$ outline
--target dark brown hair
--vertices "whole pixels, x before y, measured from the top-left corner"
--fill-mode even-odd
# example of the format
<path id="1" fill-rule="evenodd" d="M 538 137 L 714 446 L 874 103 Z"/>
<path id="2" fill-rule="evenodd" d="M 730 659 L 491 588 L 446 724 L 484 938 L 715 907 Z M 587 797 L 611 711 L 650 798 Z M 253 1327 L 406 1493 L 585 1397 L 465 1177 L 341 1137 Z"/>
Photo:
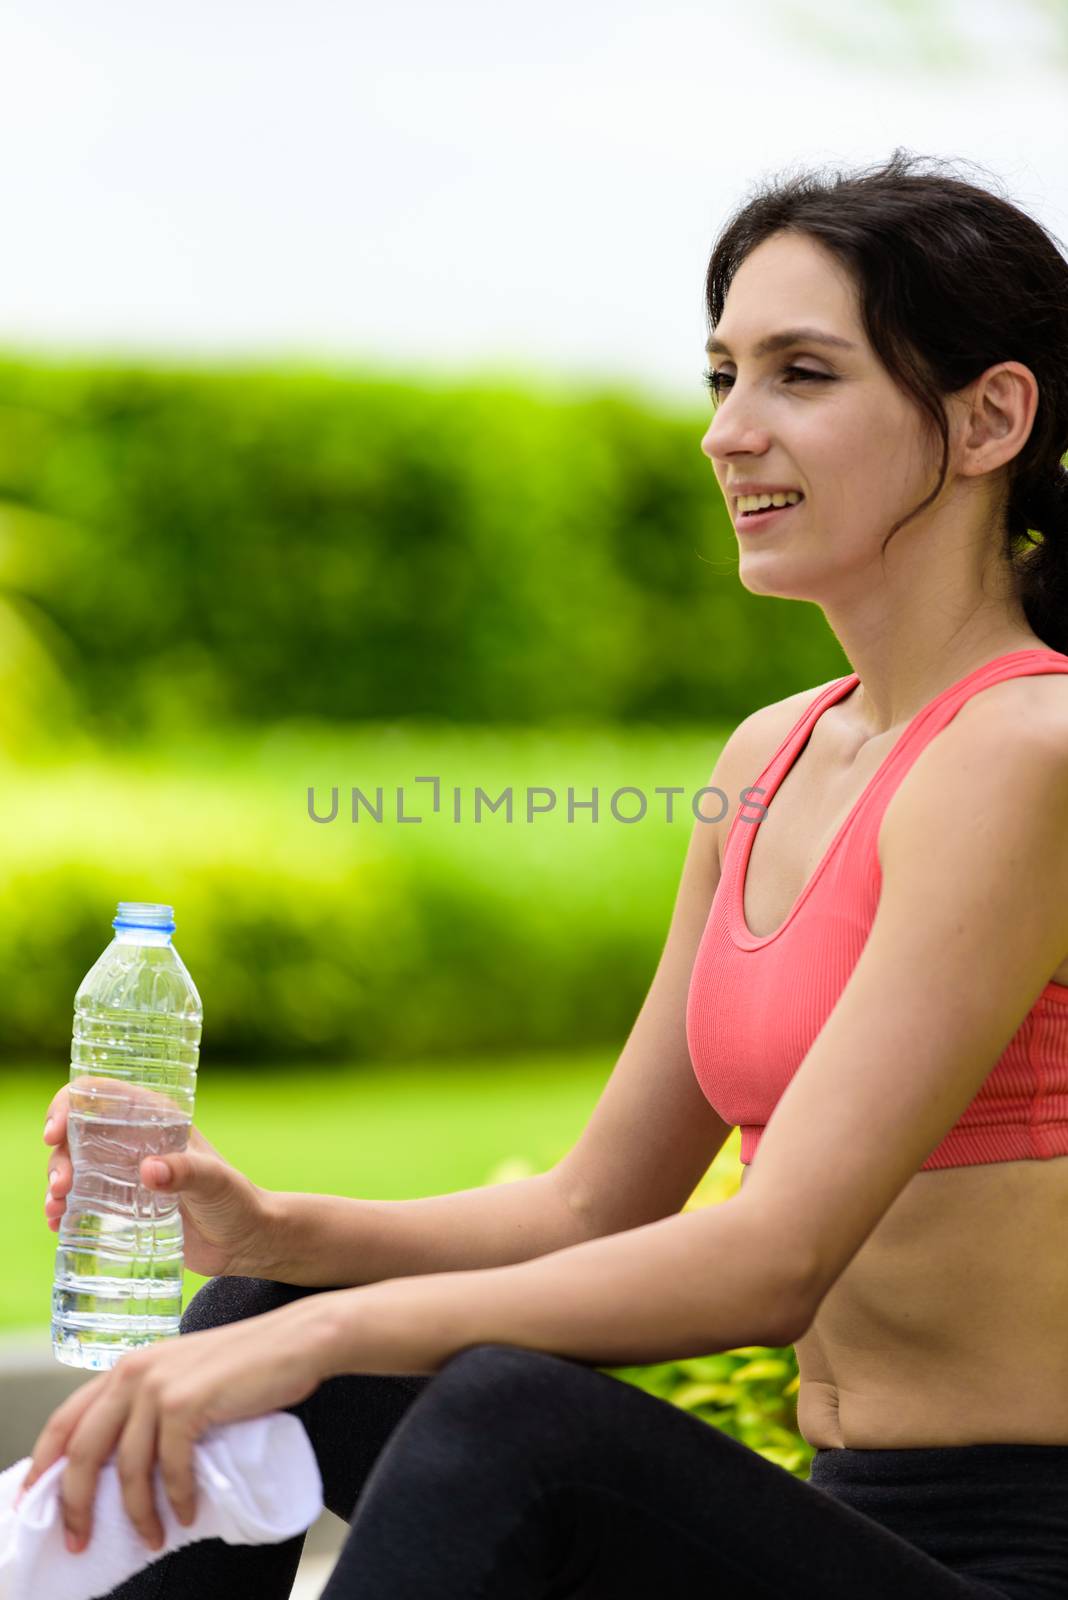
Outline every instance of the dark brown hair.
<path id="1" fill-rule="evenodd" d="M 731 217 L 716 240 L 707 270 L 706 298 L 709 332 L 718 325 L 733 276 L 750 251 L 771 235 L 785 230 L 811 236 L 844 264 L 858 288 L 863 323 L 869 342 L 894 380 L 918 403 L 943 440 L 940 479 L 932 493 L 891 529 L 884 542 L 935 499 L 944 484 L 948 458 L 948 426 L 942 397 L 958 392 L 998 361 L 1017 360 L 1029 367 L 1038 383 L 1039 401 L 1031 433 L 1016 457 L 1002 469 L 1002 554 L 1011 567 L 1029 627 L 1050 647 L 1068 654 L 1068 472 L 1061 459 L 1068 449 L 1068 260 L 1057 237 L 1005 197 L 953 175 L 917 170 L 919 162 L 934 162 L 897 147 L 888 161 L 874 168 L 827 172 L 811 170 L 762 181 Z"/>

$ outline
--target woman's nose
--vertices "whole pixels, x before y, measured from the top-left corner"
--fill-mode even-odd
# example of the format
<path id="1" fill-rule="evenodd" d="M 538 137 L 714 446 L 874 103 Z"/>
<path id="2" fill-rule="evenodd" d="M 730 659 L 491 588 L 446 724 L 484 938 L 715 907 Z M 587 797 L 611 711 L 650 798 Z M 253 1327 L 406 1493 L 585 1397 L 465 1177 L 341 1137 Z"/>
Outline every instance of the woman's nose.
<path id="1" fill-rule="evenodd" d="M 728 462 L 731 457 L 737 455 L 761 456 L 769 449 L 770 439 L 766 429 L 760 428 L 753 420 L 744 418 L 740 412 L 730 415 L 720 412 L 713 418 L 701 440 L 700 449 L 712 461 Z"/>

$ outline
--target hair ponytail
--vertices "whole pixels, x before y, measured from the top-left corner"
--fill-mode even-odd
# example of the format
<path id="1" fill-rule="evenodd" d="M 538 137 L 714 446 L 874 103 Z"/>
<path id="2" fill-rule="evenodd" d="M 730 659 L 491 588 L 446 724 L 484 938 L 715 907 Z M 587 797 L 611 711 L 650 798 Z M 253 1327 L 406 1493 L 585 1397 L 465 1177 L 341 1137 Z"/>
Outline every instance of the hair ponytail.
<path id="1" fill-rule="evenodd" d="M 1068 653 L 1068 469 L 1059 461 L 1053 471 L 1029 481 L 1016 480 L 1008 509 L 1007 546 L 1009 559 L 1022 536 L 1028 548 L 1013 561 L 1019 594 L 1030 627 L 1053 648 Z M 1032 530 L 1042 536 L 1035 540 Z"/>

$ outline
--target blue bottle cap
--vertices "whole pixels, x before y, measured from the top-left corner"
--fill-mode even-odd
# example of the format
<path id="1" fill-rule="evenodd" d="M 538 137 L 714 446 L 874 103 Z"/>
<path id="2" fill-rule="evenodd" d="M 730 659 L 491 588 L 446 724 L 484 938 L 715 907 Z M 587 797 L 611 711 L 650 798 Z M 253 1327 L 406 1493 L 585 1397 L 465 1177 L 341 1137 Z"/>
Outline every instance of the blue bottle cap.
<path id="1" fill-rule="evenodd" d="M 140 902 L 118 902 L 116 917 L 111 922 L 114 929 L 140 928 L 163 932 L 173 932 L 176 926 L 173 914 L 173 908 L 169 905 Z"/>

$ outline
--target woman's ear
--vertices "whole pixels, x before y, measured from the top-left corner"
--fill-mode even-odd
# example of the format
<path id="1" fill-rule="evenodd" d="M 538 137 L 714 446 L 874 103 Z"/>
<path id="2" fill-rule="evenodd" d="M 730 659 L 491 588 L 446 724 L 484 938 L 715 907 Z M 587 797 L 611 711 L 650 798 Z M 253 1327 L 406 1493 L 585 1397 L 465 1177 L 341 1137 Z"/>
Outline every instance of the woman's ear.
<path id="1" fill-rule="evenodd" d="M 1005 361 L 990 367 L 963 392 L 961 398 L 968 396 L 967 417 L 961 434 L 959 471 L 963 476 L 980 476 L 1003 466 L 1019 454 L 1031 433 L 1038 407 L 1038 383 L 1030 369 L 1018 361 Z"/>

